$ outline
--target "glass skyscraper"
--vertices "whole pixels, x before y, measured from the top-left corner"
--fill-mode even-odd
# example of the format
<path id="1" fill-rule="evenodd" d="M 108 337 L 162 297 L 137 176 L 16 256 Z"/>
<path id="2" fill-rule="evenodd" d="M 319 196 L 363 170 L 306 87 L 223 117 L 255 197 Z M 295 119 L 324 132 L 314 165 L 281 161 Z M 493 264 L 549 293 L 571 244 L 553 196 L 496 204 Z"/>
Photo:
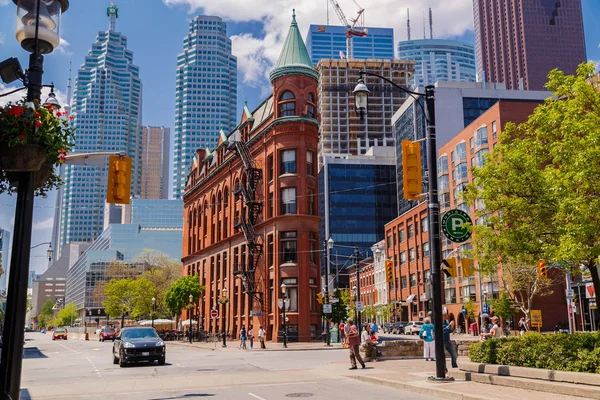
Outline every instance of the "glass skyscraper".
<path id="1" fill-rule="evenodd" d="M 226 132 L 232 131 L 236 125 L 237 89 L 237 58 L 231 54 L 231 41 L 226 34 L 226 24 L 221 18 L 212 16 L 197 16 L 190 22 L 188 35 L 183 39 L 183 50 L 177 57 L 174 151 L 173 192 L 174 199 L 183 197 L 185 182 L 194 153 L 198 149 L 214 148 L 218 145 L 219 133 L 221 129 Z"/>
<path id="2" fill-rule="evenodd" d="M 71 110 L 76 131 L 74 152 L 124 152 L 133 159 L 131 191 L 132 196 L 139 195 L 141 186 L 141 150 L 142 140 L 141 115 L 142 85 L 139 75 L 139 68 L 133 62 L 133 53 L 127 47 L 127 38 L 122 34 L 115 31 L 116 8 L 110 8 L 110 29 L 99 33 L 76 77 L 74 96 Z M 58 197 L 61 201 L 58 212 L 61 214 L 56 218 L 60 224 L 60 228 L 53 231 L 60 236 L 53 239 L 55 252 L 63 248 L 64 243 L 77 242 L 91 242 L 103 232 L 103 218 L 107 180 L 107 167 L 66 165 L 62 168 L 65 183 Z"/>
<path id="3" fill-rule="evenodd" d="M 441 39 L 422 39 L 420 40 L 412 40 L 402 41 L 398 43 L 398 50 L 399 58 L 405 60 L 416 60 L 415 71 L 413 78 L 413 82 L 414 87 L 423 87 L 429 85 L 433 85 L 437 81 L 476 82 L 476 74 L 475 51 L 473 45 L 465 42 Z"/>
<path id="4" fill-rule="evenodd" d="M 320 59 L 341 59 L 340 51 L 346 58 L 346 28 L 342 26 L 320 25 L 310 25 L 306 41 L 306 45 L 310 55 L 312 62 L 316 65 Z M 390 60 L 394 59 L 393 28 L 366 28 L 368 32 L 367 36 L 363 37 L 353 37 L 353 59 L 381 59 Z"/>

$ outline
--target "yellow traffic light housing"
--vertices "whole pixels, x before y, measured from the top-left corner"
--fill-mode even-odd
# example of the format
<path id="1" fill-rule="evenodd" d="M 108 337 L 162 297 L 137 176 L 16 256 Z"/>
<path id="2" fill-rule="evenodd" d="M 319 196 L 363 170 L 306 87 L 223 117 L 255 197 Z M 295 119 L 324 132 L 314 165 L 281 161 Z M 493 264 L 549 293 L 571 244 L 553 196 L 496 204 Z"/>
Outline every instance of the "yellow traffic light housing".
<path id="1" fill-rule="evenodd" d="M 445 268 L 443 268 L 443 272 L 445 273 L 447 277 L 457 277 L 457 272 L 456 259 L 454 258 L 446 258 L 448 259 L 443 259 L 442 263 Z"/>
<path id="2" fill-rule="evenodd" d="M 422 180 L 421 163 L 420 142 L 413 142 L 409 140 L 402 140 L 402 157 L 403 179 L 403 198 L 410 200 L 420 200 L 420 196 L 422 192 Z"/>
<path id="3" fill-rule="evenodd" d="M 462 274 L 463 277 L 469 277 L 473 276 L 475 270 L 474 265 L 474 259 L 470 258 L 461 258 Z"/>
<path id="4" fill-rule="evenodd" d="M 543 261 L 538 264 L 538 278 L 541 279 L 548 279 L 548 269 L 545 265 L 545 261 L 544 263 Z"/>
<path id="5" fill-rule="evenodd" d="M 108 203 L 121 204 L 130 204 L 130 198 L 131 177 L 132 163 L 131 157 L 114 156 L 109 156 L 108 173 L 108 182 L 106 196 L 106 200 Z"/>
<path id="6" fill-rule="evenodd" d="M 319 304 L 323 304 L 323 295 L 322 293 L 318 293 L 316 296 L 317 301 Z"/>
<path id="7" fill-rule="evenodd" d="M 388 283 L 392 283 L 393 281 L 393 264 L 391 260 L 386 260 L 385 265 L 385 270 L 386 282 Z"/>

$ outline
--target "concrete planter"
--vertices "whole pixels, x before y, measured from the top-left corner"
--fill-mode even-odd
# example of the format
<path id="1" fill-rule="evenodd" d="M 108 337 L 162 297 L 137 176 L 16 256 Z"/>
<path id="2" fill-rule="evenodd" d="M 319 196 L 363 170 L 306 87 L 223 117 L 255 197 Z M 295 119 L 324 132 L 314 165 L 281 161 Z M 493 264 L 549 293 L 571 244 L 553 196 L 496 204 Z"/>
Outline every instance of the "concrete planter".
<path id="1" fill-rule="evenodd" d="M 384 341 L 378 346 L 380 350 L 383 359 L 388 358 L 423 358 L 423 340 L 395 340 L 393 341 Z M 452 341 L 458 351 L 458 356 L 468 356 L 468 348 L 473 342 L 472 340 L 456 339 Z M 363 352 L 362 345 L 361 347 L 361 352 Z"/>

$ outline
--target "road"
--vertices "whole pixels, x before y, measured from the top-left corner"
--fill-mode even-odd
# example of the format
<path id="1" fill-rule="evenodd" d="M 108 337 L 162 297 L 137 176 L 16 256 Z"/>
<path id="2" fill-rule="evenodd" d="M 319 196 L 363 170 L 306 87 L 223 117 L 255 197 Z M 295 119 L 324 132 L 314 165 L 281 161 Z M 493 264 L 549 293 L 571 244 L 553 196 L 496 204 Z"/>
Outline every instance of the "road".
<path id="1" fill-rule="evenodd" d="M 50 336 L 39 333 L 27 333 L 23 366 L 21 399 L 88 399 L 124 396 L 129 399 L 181 399 L 191 397 L 212 397 L 223 399 L 273 400 L 294 397 L 310 397 L 314 399 L 332 399 L 344 393 L 354 398 L 366 396 L 381 399 L 409 398 L 413 400 L 425 400 L 434 398 L 360 382 L 347 378 L 350 374 L 377 373 L 380 364 L 370 365 L 367 370 L 348 371 L 348 350 L 264 351 L 245 351 L 234 348 L 214 350 L 188 347 L 167 342 L 167 364 L 163 366 L 153 364 L 122 368 L 112 363 L 111 352 L 112 342 L 52 341 Z"/>

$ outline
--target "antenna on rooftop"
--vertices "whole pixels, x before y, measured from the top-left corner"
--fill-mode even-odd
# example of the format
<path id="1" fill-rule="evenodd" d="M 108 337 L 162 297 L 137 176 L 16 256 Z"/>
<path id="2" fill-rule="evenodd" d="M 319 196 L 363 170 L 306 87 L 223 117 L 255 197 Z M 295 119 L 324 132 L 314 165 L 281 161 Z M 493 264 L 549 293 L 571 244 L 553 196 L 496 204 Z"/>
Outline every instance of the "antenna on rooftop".
<path id="1" fill-rule="evenodd" d="M 116 29 L 116 19 L 119 17 L 118 8 L 114 2 L 113 1 L 107 9 L 107 15 L 109 18 L 109 31 L 113 31 L 113 33 Z"/>
<path id="2" fill-rule="evenodd" d="M 425 17 L 425 13 L 424 9 L 422 13 L 423 21 L 423 39 L 426 39 L 426 22 Z"/>
<path id="3" fill-rule="evenodd" d="M 411 40 L 411 34 L 410 21 L 410 17 L 409 8 L 407 8 L 407 40 Z"/>
<path id="4" fill-rule="evenodd" d="M 429 23 L 430 35 L 430 39 L 433 39 L 433 25 L 432 14 L 432 10 L 433 9 L 429 8 Z"/>

